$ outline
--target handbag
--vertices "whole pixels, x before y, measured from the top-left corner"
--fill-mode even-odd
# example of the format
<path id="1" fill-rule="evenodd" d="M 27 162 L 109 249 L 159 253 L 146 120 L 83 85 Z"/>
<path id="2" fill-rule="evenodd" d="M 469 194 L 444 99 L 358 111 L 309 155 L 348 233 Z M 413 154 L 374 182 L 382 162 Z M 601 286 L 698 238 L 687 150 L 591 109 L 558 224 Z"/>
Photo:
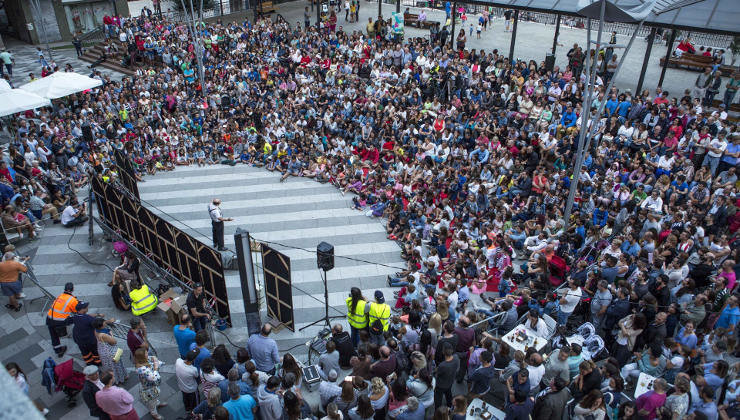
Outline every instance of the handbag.
<path id="1" fill-rule="evenodd" d="M 118 363 L 120 360 L 123 354 L 123 350 L 120 348 L 116 348 L 113 358 L 114 363 Z"/>

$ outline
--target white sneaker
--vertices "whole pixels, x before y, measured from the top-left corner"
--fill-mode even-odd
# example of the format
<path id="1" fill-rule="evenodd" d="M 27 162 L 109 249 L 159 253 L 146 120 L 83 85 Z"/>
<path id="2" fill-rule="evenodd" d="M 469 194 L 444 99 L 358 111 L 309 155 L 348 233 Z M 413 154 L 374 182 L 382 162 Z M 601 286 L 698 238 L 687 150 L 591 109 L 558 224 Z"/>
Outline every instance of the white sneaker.
<path id="1" fill-rule="evenodd" d="M 44 408 L 41 413 L 45 416 L 48 415 L 49 411 L 49 409 L 48 408 Z"/>
<path id="2" fill-rule="evenodd" d="M 22 298 L 26 298 L 26 294 L 25 293 L 21 293 L 17 296 L 22 299 Z"/>

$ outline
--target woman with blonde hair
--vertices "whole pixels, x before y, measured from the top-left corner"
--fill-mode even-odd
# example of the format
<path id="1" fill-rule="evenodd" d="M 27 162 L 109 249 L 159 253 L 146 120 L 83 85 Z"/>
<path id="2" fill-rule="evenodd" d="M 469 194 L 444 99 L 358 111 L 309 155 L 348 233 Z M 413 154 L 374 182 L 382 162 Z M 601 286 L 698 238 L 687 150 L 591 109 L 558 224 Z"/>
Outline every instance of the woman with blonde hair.
<path id="1" fill-rule="evenodd" d="M 369 398 L 370 398 L 371 405 L 375 412 L 375 419 L 384 419 L 387 409 L 387 405 L 389 397 L 389 390 L 381 378 L 377 377 L 373 377 L 371 381 L 370 392 Z"/>
<path id="2" fill-rule="evenodd" d="M 134 361 L 140 384 L 139 394 L 142 402 L 147 408 L 151 416 L 156 420 L 161 420 L 164 418 L 156 412 L 158 408 L 166 406 L 168 403 L 161 403 L 159 399 L 161 378 L 159 373 L 160 363 L 156 357 L 148 355 L 148 351 L 144 348 L 139 347 L 134 354 Z"/>
<path id="3" fill-rule="evenodd" d="M 221 389 L 218 387 L 214 387 L 209 391 L 207 399 L 203 401 L 194 409 L 192 413 L 201 415 L 201 419 L 208 419 L 213 418 L 214 412 L 216 408 L 222 405 L 222 400 Z"/>

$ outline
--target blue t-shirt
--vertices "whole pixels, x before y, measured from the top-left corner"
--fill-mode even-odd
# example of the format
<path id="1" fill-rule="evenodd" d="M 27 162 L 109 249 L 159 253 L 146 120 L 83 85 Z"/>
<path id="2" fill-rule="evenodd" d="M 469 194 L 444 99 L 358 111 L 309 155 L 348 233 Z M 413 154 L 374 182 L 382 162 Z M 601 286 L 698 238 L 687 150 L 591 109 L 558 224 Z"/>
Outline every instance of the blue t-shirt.
<path id="1" fill-rule="evenodd" d="M 200 351 L 198 355 L 194 361 L 193 360 L 193 365 L 199 369 L 201 364 L 204 359 L 210 357 L 211 355 L 210 351 L 205 347 L 201 348 L 200 347 Z M 190 345 L 189 350 L 193 350 L 197 347 L 195 343 L 194 342 Z"/>
<path id="2" fill-rule="evenodd" d="M 177 343 L 180 356 L 184 358 L 190 349 L 192 344 L 194 344 L 195 340 L 196 333 L 192 330 L 188 328 L 180 331 L 179 325 L 175 325 L 173 329 L 173 333 Z"/>
<path id="3" fill-rule="evenodd" d="M 230 420 L 250 420 L 254 419 L 254 414 L 252 410 L 256 406 L 256 402 L 251 395 L 241 395 L 238 400 L 231 399 L 223 404 L 224 408 L 226 408 L 230 415 Z"/>

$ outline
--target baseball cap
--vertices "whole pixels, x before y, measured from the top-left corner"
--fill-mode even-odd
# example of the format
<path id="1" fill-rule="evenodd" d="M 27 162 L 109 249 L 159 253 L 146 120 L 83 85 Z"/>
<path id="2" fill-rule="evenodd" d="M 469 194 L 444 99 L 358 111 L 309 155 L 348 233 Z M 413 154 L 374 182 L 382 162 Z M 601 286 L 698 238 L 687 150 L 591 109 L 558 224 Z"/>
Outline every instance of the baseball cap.
<path id="1" fill-rule="evenodd" d="M 374 296 L 377 302 L 382 303 L 386 302 L 385 301 L 384 296 L 382 291 L 378 290 L 376 290 L 374 294 Z"/>
<path id="2" fill-rule="evenodd" d="M 88 307 L 89 306 L 89 302 L 81 301 L 79 302 L 78 302 L 76 306 L 76 310 L 79 311 Z"/>
<path id="3" fill-rule="evenodd" d="M 97 366 L 93 365 L 88 365 L 83 369 L 83 373 L 86 377 L 87 376 L 97 373 L 99 370 L 99 368 Z"/>

